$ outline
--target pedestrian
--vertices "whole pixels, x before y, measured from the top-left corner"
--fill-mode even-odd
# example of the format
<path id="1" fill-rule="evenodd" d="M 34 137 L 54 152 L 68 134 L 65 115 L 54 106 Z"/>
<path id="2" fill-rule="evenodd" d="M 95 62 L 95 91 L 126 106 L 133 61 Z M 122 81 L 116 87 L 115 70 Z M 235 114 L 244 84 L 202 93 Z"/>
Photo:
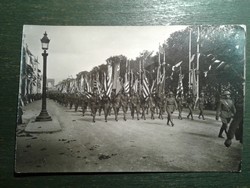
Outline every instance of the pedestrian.
<path id="1" fill-rule="evenodd" d="M 234 104 L 230 97 L 230 93 L 229 91 L 225 91 L 222 96 L 222 97 L 219 102 L 216 113 L 216 120 L 218 120 L 219 116 L 220 116 L 222 123 L 222 125 L 219 132 L 218 137 L 221 138 L 225 138 L 222 135 L 225 130 L 226 135 L 227 133 L 228 125 L 230 122 L 236 111 Z"/>
<path id="2" fill-rule="evenodd" d="M 166 106 L 167 116 L 168 114 L 167 119 L 167 125 L 169 125 L 169 121 L 173 127 L 174 125 L 172 115 L 175 110 L 177 107 L 177 105 L 173 92 L 172 93 L 170 90 L 169 95 L 166 99 Z"/>
<path id="3" fill-rule="evenodd" d="M 187 116 L 188 120 L 191 115 L 191 120 L 193 120 L 193 112 L 194 102 L 193 95 L 190 93 L 189 92 L 187 99 L 187 104 L 189 111 L 189 112 Z"/>
<path id="4" fill-rule="evenodd" d="M 123 92 L 121 96 L 121 104 L 123 112 L 124 117 L 124 121 L 126 121 L 127 120 L 126 115 L 128 108 L 129 102 L 129 98 L 128 93 L 126 93 L 123 89 Z"/>
<path id="5" fill-rule="evenodd" d="M 178 112 L 179 112 L 178 117 L 178 119 L 182 120 L 182 116 L 183 104 L 183 97 L 181 93 L 179 93 L 176 99 Z"/>
<path id="6" fill-rule="evenodd" d="M 205 102 L 204 92 L 201 92 L 201 96 L 199 98 L 197 102 L 199 110 L 200 111 L 199 114 L 198 118 L 200 119 L 202 117 L 203 120 L 205 120 L 203 110 L 204 112 Z"/>

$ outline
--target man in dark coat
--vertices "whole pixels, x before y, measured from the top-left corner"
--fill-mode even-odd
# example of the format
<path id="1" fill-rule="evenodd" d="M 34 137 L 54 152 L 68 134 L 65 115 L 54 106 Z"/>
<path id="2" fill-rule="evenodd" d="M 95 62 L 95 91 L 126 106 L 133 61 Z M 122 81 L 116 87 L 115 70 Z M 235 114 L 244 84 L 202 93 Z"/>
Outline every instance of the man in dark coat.
<path id="1" fill-rule="evenodd" d="M 230 123 L 231 119 L 234 115 L 236 111 L 233 101 L 230 98 L 230 93 L 229 91 L 225 91 L 222 96 L 222 97 L 219 102 L 217 109 L 216 116 L 216 120 L 218 120 L 219 116 L 220 116 L 222 123 L 221 129 L 220 129 L 218 137 L 223 138 L 225 138 L 222 135 L 225 130 L 226 135 L 227 133 L 228 124 Z"/>
<path id="2" fill-rule="evenodd" d="M 201 116 L 203 120 L 205 120 L 203 110 L 204 112 L 205 104 L 205 100 L 204 93 L 202 92 L 200 97 L 199 98 L 197 102 L 198 106 L 200 112 L 198 118 L 200 119 Z"/>

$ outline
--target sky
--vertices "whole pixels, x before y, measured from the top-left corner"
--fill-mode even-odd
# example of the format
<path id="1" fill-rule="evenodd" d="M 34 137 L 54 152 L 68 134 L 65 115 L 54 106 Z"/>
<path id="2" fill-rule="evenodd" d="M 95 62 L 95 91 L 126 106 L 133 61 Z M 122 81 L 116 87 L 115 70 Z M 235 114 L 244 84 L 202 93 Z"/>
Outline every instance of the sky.
<path id="1" fill-rule="evenodd" d="M 27 44 L 29 49 L 34 56 L 37 57 L 40 63 L 39 67 L 42 71 L 42 51 L 40 39 L 42 38 L 45 31 L 46 31 L 50 40 L 47 61 L 47 78 L 54 78 L 57 83 L 62 80 L 71 77 L 75 78 L 78 73 L 82 71 L 89 71 L 94 67 L 102 64 L 106 64 L 106 59 L 112 56 L 119 55 L 123 55 L 130 59 L 134 59 L 139 56 L 140 52 L 145 50 L 157 52 L 159 48 L 159 44 L 162 44 L 170 35 L 172 33 L 179 30 L 185 29 L 188 26 L 48 26 L 24 25 L 23 30 L 23 47 Z"/>

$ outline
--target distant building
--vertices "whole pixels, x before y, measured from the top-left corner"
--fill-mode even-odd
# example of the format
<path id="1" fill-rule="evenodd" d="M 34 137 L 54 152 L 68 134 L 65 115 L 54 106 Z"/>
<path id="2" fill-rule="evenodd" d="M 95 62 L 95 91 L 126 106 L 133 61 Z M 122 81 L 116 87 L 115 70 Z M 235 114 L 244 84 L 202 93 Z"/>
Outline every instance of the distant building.
<path id="1" fill-rule="evenodd" d="M 46 86 L 48 89 L 52 89 L 55 88 L 55 79 L 47 79 L 47 83 Z"/>

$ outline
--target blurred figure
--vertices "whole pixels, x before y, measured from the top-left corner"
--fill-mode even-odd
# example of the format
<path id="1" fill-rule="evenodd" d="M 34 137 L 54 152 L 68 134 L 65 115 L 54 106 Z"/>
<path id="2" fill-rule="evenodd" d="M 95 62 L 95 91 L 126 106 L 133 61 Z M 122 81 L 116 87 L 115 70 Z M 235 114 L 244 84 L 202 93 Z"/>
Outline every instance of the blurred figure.
<path id="1" fill-rule="evenodd" d="M 194 101 L 193 96 L 190 92 L 187 98 L 187 104 L 189 111 L 189 113 L 187 117 L 189 120 L 190 115 L 191 116 L 191 120 L 193 120 L 193 113 Z"/>
<path id="2" fill-rule="evenodd" d="M 182 120 L 182 116 L 183 104 L 183 98 L 181 93 L 179 93 L 176 99 L 178 112 L 179 112 L 178 119 Z"/>
<path id="3" fill-rule="evenodd" d="M 225 130 L 226 135 L 227 133 L 228 124 L 230 123 L 231 119 L 234 115 L 236 111 L 234 104 L 230 97 L 230 93 L 229 91 L 225 91 L 222 96 L 219 102 L 217 109 L 216 116 L 216 120 L 218 120 L 219 116 L 220 116 L 222 123 L 222 125 L 219 132 L 218 137 L 221 138 L 225 138 L 222 135 Z"/>
<path id="4" fill-rule="evenodd" d="M 169 96 L 166 99 L 166 106 L 167 116 L 168 114 L 167 119 L 167 125 L 169 125 L 169 121 L 173 127 L 174 125 L 172 115 L 172 114 L 177 107 L 177 105 L 173 92 L 169 92 Z"/>
<path id="5" fill-rule="evenodd" d="M 200 120 L 201 116 L 203 120 L 205 120 L 203 111 L 204 111 L 205 104 L 205 100 L 204 93 L 202 92 L 200 97 L 199 98 L 197 102 L 198 106 L 200 112 L 198 117 Z"/>

